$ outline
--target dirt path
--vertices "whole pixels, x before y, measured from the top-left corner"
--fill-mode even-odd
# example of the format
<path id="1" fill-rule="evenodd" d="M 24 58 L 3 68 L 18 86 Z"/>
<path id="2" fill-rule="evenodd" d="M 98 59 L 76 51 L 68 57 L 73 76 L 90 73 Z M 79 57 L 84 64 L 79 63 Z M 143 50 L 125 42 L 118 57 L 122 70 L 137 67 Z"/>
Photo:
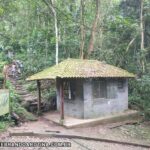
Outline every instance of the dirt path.
<path id="1" fill-rule="evenodd" d="M 70 143 L 71 147 L 38 147 L 24 147 L 14 148 L 12 149 L 15 150 L 52 150 L 50 149 L 57 150 L 148 150 L 145 148 L 136 147 L 130 146 L 126 146 L 120 145 L 101 142 L 90 141 L 74 139 L 73 140 L 67 139 L 61 138 L 63 139 L 53 138 L 45 138 L 27 137 L 12 137 L 4 140 L 2 141 L 20 142 L 45 142 L 49 143 L 56 142 L 66 142 Z M 11 150 L 12 148 L 2 147 L 4 148 L 0 148 L 0 149 L 5 150 Z"/>
<path id="2" fill-rule="evenodd" d="M 87 136 L 94 137 L 105 138 L 117 140 L 121 140 L 125 141 L 132 142 L 150 143 L 150 136 L 149 138 L 145 136 L 140 135 L 140 133 L 136 133 L 133 128 L 135 126 L 126 126 L 126 125 L 119 128 L 113 129 L 109 129 L 110 124 L 106 125 L 99 125 L 90 127 L 67 129 L 64 127 L 47 120 L 42 116 L 43 117 L 39 117 L 38 121 L 31 122 L 27 122 L 21 125 L 21 127 L 17 127 L 9 128 L 8 131 L 18 132 L 18 131 L 22 132 L 26 131 L 27 132 L 38 132 L 42 133 L 46 132 L 53 133 L 58 132 L 64 134 L 70 134 Z M 138 130 L 141 130 L 141 132 L 144 132 L 145 127 L 142 131 L 143 126 L 139 126 Z M 136 138 L 135 134 L 139 134 Z M 149 129 L 150 131 L 150 127 L 148 127 Z M 131 133 L 130 135 L 130 131 L 132 131 Z"/>
<path id="3" fill-rule="evenodd" d="M 32 122 L 27 122 L 21 125 L 23 126 L 19 127 L 10 127 L 7 132 L 3 133 L 4 134 L 0 136 L 0 141 L 3 142 L 51 142 L 70 142 L 71 144 L 71 148 L 66 148 L 68 147 L 62 148 L 63 147 L 59 148 L 58 147 L 52 148 L 53 147 L 47 148 L 41 148 L 37 147 L 33 148 L 34 147 L 26 148 L 14 148 L 12 149 L 20 150 L 31 150 L 29 149 L 38 150 L 53 149 L 76 150 L 118 150 L 147 150 L 147 148 L 136 147 L 132 146 L 128 146 L 116 144 L 114 144 L 102 142 L 91 141 L 78 139 L 56 138 L 50 138 L 30 137 L 26 136 L 22 137 L 11 137 L 9 136 L 9 132 L 31 132 L 31 131 L 40 133 L 44 133 L 45 131 L 49 131 L 49 133 L 56 132 L 64 133 L 69 134 L 83 135 L 92 136 L 105 137 L 113 139 L 120 139 L 121 138 L 127 141 L 131 141 L 142 142 L 142 143 L 146 141 L 140 141 L 142 140 L 133 139 L 128 137 L 128 138 L 124 136 L 120 133 L 120 134 L 119 138 L 117 137 L 119 134 L 118 132 L 116 135 L 116 133 L 108 129 L 107 130 L 107 126 L 98 126 L 86 128 L 68 129 L 65 128 L 61 126 L 55 124 L 40 117 L 38 121 Z M 9 150 L 12 148 L 10 148 L 9 148 L 6 147 L 1 149 L 5 150 Z M 108 136 L 103 136 L 106 135 Z"/>

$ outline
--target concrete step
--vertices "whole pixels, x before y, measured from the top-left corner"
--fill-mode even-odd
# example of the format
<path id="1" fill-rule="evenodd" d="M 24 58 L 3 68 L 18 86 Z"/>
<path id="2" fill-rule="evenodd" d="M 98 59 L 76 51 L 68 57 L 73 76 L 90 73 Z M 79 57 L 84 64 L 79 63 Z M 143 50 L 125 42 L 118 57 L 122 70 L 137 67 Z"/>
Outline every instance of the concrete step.
<path id="1" fill-rule="evenodd" d="M 115 123 L 124 121 L 129 120 L 134 120 L 136 119 L 140 121 L 141 120 L 141 116 L 140 116 L 138 111 L 132 110 L 128 110 L 123 112 L 117 113 L 116 113 L 109 115 L 97 118 L 91 119 L 80 119 L 72 117 L 65 115 L 65 119 L 64 121 L 60 123 L 60 114 L 57 112 L 56 112 L 52 114 L 50 114 L 50 113 L 44 116 L 44 118 L 53 122 L 60 125 L 60 124 L 66 127 L 67 128 L 85 127 L 87 127 L 97 125 L 104 124 Z"/>
<path id="2" fill-rule="evenodd" d="M 24 101 L 36 101 L 37 99 L 37 97 L 33 97 L 35 96 L 31 97 L 28 97 L 24 98 Z"/>
<path id="3" fill-rule="evenodd" d="M 22 98 L 35 97 L 37 97 L 33 95 L 29 93 L 30 94 L 22 95 Z"/>
<path id="4" fill-rule="evenodd" d="M 26 91 L 17 91 L 15 92 L 19 95 L 27 95 L 29 93 Z"/>
<path id="5" fill-rule="evenodd" d="M 15 89 L 16 91 L 21 92 L 27 92 L 27 93 L 29 92 L 25 89 Z"/>

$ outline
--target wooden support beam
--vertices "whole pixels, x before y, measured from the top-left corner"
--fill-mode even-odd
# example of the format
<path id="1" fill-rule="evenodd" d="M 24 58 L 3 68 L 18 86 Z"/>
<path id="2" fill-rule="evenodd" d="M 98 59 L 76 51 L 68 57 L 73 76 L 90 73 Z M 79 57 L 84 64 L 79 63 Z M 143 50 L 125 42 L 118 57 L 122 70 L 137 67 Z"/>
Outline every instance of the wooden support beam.
<path id="1" fill-rule="evenodd" d="M 61 103 L 60 107 L 61 111 L 60 109 L 61 116 L 60 119 L 60 123 L 63 124 L 64 118 L 64 91 L 63 86 L 63 82 L 61 79 L 60 84 L 60 105 Z"/>
<path id="2" fill-rule="evenodd" d="M 41 113 L 41 84 L 39 80 L 37 80 L 37 84 L 38 96 L 38 103 L 37 114 L 40 115 Z"/>

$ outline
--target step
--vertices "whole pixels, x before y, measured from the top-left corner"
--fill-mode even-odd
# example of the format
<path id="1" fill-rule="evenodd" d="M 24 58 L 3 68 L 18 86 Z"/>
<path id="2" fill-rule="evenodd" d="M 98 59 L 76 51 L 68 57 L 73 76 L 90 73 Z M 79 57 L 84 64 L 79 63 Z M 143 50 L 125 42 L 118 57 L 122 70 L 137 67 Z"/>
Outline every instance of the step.
<path id="1" fill-rule="evenodd" d="M 36 101 L 37 99 L 37 97 L 28 97 L 23 99 L 26 101 Z"/>
<path id="2" fill-rule="evenodd" d="M 20 91 L 20 92 L 16 91 L 17 94 L 20 95 L 25 95 L 29 93 L 26 91 L 22 91 L 24 92 Z"/>

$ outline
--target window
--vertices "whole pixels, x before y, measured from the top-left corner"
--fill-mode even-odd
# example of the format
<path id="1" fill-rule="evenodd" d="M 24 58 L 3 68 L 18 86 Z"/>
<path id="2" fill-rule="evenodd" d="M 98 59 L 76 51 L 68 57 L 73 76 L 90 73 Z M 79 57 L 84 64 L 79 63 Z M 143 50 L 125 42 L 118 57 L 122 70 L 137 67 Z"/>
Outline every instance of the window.
<path id="1" fill-rule="evenodd" d="M 118 89 L 123 89 L 124 87 L 124 80 L 123 79 L 119 79 L 118 82 Z"/>
<path id="2" fill-rule="evenodd" d="M 64 84 L 64 99 L 73 100 L 75 99 L 75 95 L 76 87 L 75 89 L 76 85 L 75 83 L 77 82 L 73 81 L 65 81 Z"/>
<path id="3" fill-rule="evenodd" d="M 83 98 L 83 84 L 82 80 L 78 80 L 80 79 L 76 80 L 75 79 L 73 80 L 66 80 L 64 83 L 64 99 L 67 100 L 73 100 L 78 99 L 82 100 Z"/>
<path id="4" fill-rule="evenodd" d="M 109 80 L 108 79 L 109 83 L 107 87 L 107 98 L 110 99 L 115 99 L 117 96 L 117 88 L 115 80 L 111 81 L 113 80 Z"/>
<path id="5" fill-rule="evenodd" d="M 106 80 L 95 80 L 97 79 L 93 80 L 92 88 L 93 92 L 93 98 L 106 98 L 107 96 L 107 85 Z"/>
<path id="6" fill-rule="evenodd" d="M 82 80 L 77 80 L 76 85 L 77 89 L 76 87 L 76 93 L 75 91 L 76 95 L 76 98 L 79 99 L 83 100 L 84 99 L 83 96 L 83 84 Z"/>

